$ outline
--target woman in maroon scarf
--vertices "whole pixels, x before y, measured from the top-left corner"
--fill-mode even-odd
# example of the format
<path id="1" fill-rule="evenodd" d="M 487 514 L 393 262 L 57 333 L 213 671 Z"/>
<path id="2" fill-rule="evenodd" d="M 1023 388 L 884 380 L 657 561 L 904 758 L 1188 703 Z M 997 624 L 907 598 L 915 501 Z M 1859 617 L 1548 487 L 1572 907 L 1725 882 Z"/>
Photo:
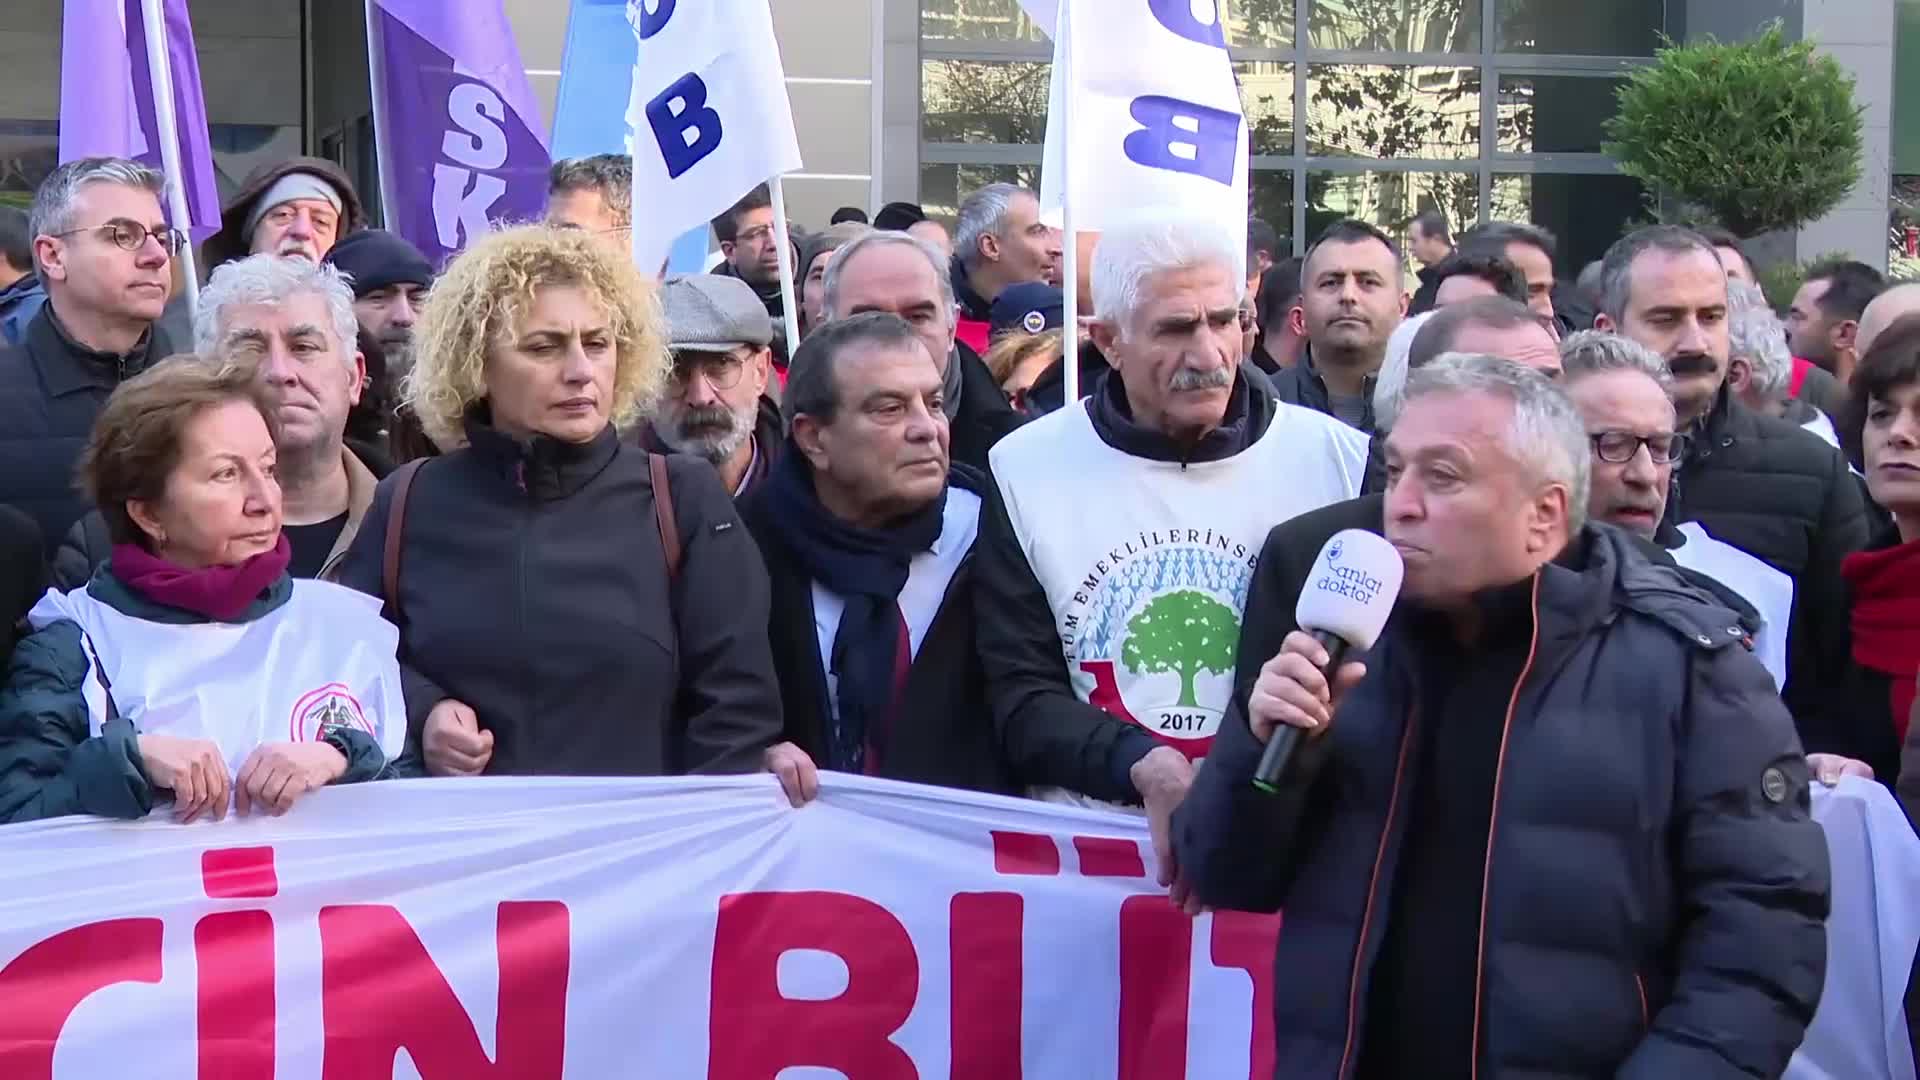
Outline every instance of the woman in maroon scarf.
<path id="1" fill-rule="evenodd" d="M 1863 469 L 1873 502 L 1892 519 L 1875 537 L 1867 549 L 1847 557 L 1842 568 L 1849 588 L 1852 670 L 1834 705 L 1861 743 L 1851 756 L 1867 761 L 1883 781 L 1895 775 L 1901 744 L 1913 736 L 1909 723 L 1920 665 L 1920 315 L 1899 320 L 1876 339 L 1854 373 L 1849 427 L 1857 432 Z M 1902 792 L 1920 781 L 1920 773 L 1908 768 L 1899 778 Z M 1909 744 L 1906 755 L 1920 753 Z"/>
<path id="2" fill-rule="evenodd" d="M 0 696 L 0 823 L 80 813 L 137 818 L 169 798 L 182 821 L 253 810 L 278 814 L 319 786 L 374 778 L 401 749 L 405 723 L 395 651 L 398 637 L 366 597 L 338 585 L 289 578 L 289 545 L 283 534 L 271 405 L 251 368 L 178 356 L 121 385 L 104 406 L 81 460 L 81 477 L 115 540 L 110 558 L 81 589 L 48 592 L 27 616 L 33 632 L 15 649 Z"/>

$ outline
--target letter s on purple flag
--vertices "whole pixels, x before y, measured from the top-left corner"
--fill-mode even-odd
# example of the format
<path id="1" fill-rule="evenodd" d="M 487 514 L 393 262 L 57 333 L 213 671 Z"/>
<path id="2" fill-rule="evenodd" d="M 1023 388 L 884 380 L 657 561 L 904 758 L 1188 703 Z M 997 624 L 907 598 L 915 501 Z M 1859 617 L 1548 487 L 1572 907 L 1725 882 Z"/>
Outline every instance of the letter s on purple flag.
<path id="1" fill-rule="evenodd" d="M 545 208 L 550 158 L 511 29 L 498 0 L 377 0 L 378 37 L 385 90 L 376 123 L 380 151 L 387 156 L 393 189 L 385 214 L 390 227 L 418 246 L 437 266 L 501 221 L 537 218 Z"/>

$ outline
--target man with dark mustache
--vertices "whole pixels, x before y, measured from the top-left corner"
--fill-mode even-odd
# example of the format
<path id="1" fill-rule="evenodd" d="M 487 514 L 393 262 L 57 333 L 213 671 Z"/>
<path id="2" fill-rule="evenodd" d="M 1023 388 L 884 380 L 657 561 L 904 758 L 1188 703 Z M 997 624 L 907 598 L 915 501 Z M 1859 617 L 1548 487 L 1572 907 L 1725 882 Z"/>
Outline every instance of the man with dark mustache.
<path id="1" fill-rule="evenodd" d="M 1635 231 L 1614 244 L 1603 261 L 1602 306 L 1595 329 L 1618 332 L 1664 357 L 1672 377 L 1670 393 L 1690 447 L 1665 516 L 1672 523 L 1697 522 L 1715 537 L 1762 560 L 1793 579 L 1795 603 L 1787 640 L 1787 677 L 1783 695 L 1796 720 L 1807 751 L 1865 757 L 1847 738 L 1848 719 L 1827 714 L 1848 658 L 1848 615 L 1840 561 L 1867 543 L 1867 519 L 1859 488 L 1838 451 L 1790 422 L 1753 412 L 1733 397 L 1725 383 L 1729 352 L 1727 278 L 1718 253 L 1704 237 L 1679 226 L 1657 225 Z"/>
<path id="2" fill-rule="evenodd" d="M 783 430 L 777 405 L 766 395 L 771 369 L 772 320 L 750 287 L 737 279 L 715 275 L 688 275 L 668 279 L 661 289 L 673 366 L 666 391 L 640 438 L 642 444 L 706 459 L 716 468 L 726 489 L 738 500 L 766 476 L 783 442 Z"/>
<path id="3" fill-rule="evenodd" d="M 1300 301 L 1309 341 L 1300 362 L 1273 375 L 1276 393 L 1283 402 L 1314 408 L 1370 435 L 1376 430 L 1373 402 L 1374 383 L 1385 357 L 1388 340 L 1404 315 L 1407 305 L 1400 254 L 1389 237 L 1368 223 L 1349 219 L 1330 225 L 1308 250 L 1301 274 Z"/>

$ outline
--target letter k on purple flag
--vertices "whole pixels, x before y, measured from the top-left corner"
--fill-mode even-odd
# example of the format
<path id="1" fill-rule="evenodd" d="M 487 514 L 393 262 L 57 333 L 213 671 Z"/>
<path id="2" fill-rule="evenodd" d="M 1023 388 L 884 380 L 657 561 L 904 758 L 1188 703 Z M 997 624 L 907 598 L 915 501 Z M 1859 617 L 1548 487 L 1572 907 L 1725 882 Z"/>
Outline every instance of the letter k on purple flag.
<path id="1" fill-rule="evenodd" d="M 385 210 L 388 225 L 419 247 L 437 265 L 491 229 L 492 223 L 539 217 L 546 203 L 549 154 L 511 29 L 499 0 L 374 0 L 377 15 L 376 130 L 391 190 Z"/>
<path id="2" fill-rule="evenodd" d="M 113 156 L 134 159 L 157 169 L 163 168 L 162 138 L 156 114 L 141 0 L 64 0 L 59 157 L 62 163 L 89 156 Z M 215 181 L 195 46 L 185 0 L 147 0 L 162 9 L 182 177 L 168 177 L 170 183 L 184 182 L 190 223 L 171 222 L 201 240 L 219 229 L 220 203 Z"/>

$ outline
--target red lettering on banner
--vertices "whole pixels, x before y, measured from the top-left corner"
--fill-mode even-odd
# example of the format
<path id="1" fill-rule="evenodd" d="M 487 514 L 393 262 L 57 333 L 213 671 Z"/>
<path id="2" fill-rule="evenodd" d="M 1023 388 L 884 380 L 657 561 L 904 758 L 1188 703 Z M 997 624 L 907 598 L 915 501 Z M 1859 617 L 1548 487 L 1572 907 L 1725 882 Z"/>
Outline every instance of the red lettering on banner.
<path id="1" fill-rule="evenodd" d="M 918 993 L 918 959 L 907 931 L 895 916 L 869 899 L 833 892 L 768 892 L 725 895 L 720 900 L 714 948 L 709 1027 L 709 1080 L 773 1080 L 784 1068 L 808 1066 L 838 1070 L 849 1080 L 918 1080 L 918 1072 L 908 1054 L 889 1039 L 909 1017 Z M 777 982 L 780 957 L 790 950 L 819 950 L 837 955 L 847 968 L 846 990 L 838 996 L 824 1001 L 788 999 Z"/>
<path id="2" fill-rule="evenodd" d="M 996 872 L 1005 875 L 1044 876 L 1058 875 L 1061 871 L 1061 860 L 1058 847 L 1050 835 L 994 830 L 991 834 Z"/>
<path id="3" fill-rule="evenodd" d="M 1163 896 L 1134 896 L 1123 902 L 1120 915 L 1119 1080 L 1162 1080 L 1185 1075 L 1193 921 Z"/>
<path id="4" fill-rule="evenodd" d="M 273 918 L 263 910 L 221 912 L 204 917 L 195 925 L 194 940 L 197 971 L 198 1080 L 273 1080 L 275 1060 L 275 967 Z"/>
<path id="5" fill-rule="evenodd" d="M 98 990 L 122 982 L 159 983 L 162 975 L 163 922 L 155 917 L 98 921 L 63 931 L 28 948 L 0 970 L 0 1031 L 0 1076 L 13 1080 L 51 1080 L 55 1046 L 66 1023 L 80 1003 Z"/>
<path id="6" fill-rule="evenodd" d="M 951 1080 L 1021 1080 L 1023 986 L 1023 899 L 1014 893 L 965 893 L 954 896 L 950 904 Z"/>
<path id="7" fill-rule="evenodd" d="M 324 1080 L 351 1080 L 392 1073 L 398 1050 L 406 1049 L 423 1080 L 465 1080 L 473 1077 L 560 1078 L 564 1064 L 566 998 L 569 972 L 570 913 L 562 902 L 501 902 L 496 918 L 499 977 L 495 1060 L 487 1060 L 471 1019 L 410 925 L 395 908 L 376 905 L 324 906 L 318 915 L 322 952 L 322 1009 L 324 1021 Z"/>
<path id="8" fill-rule="evenodd" d="M 1091 877 L 1116 877 L 1139 878 L 1146 876 L 1146 869 L 1137 843 L 1130 839 L 1075 836 L 1073 842 L 1079 857 L 1081 875 Z"/>
<path id="9" fill-rule="evenodd" d="M 1249 1080 L 1263 1080 L 1275 1074 L 1275 1047 L 1273 988 L 1274 959 L 1281 922 L 1280 916 L 1228 911 L 1220 911 L 1213 914 L 1210 948 L 1212 964 L 1221 968 L 1237 968 L 1246 972 L 1253 982 Z"/>

